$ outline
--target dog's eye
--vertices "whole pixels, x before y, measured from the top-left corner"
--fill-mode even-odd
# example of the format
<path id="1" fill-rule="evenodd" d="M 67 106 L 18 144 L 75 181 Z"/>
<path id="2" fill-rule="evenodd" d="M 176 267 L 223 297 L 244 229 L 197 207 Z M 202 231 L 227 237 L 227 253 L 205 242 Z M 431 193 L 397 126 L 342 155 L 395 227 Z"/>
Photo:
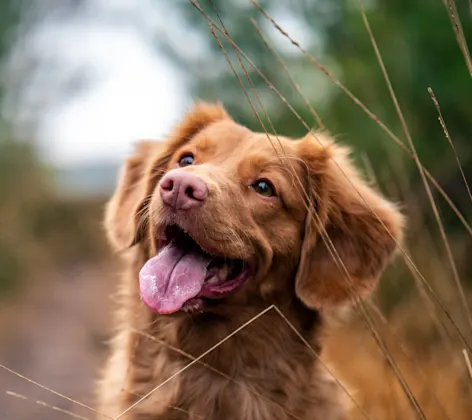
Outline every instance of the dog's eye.
<path id="1" fill-rule="evenodd" d="M 181 157 L 178 163 L 179 166 L 182 167 L 188 166 L 193 164 L 194 162 L 194 158 L 193 154 L 189 153 L 187 153 Z"/>
<path id="2" fill-rule="evenodd" d="M 273 186 L 269 181 L 265 180 L 259 180 L 252 184 L 252 186 L 257 193 L 263 196 L 270 197 L 275 196 L 275 190 Z"/>

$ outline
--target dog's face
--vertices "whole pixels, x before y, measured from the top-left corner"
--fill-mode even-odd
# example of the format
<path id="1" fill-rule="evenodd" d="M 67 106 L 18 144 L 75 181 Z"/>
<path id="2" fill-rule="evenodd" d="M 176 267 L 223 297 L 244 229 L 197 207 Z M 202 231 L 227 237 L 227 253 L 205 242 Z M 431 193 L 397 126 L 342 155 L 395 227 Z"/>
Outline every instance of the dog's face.
<path id="1" fill-rule="evenodd" d="M 295 295 L 310 308 L 343 303 L 356 296 L 371 291 L 401 237 L 402 217 L 393 206 L 364 183 L 349 161 L 345 151 L 324 135 L 309 135 L 299 141 L 255 133 L 235 123 L 220 106 L 199 104 L 189 113 L 165 143 L 141 142 L 135 156 L 127 160 L 120 184 L 108 207 L 106 220 L 110 238 L 116 247 L 123 247 L 139 242 L 148 259 L 139 275 L 141 298 L 154 311 L 165 315 L 179 311 L 201 312 L 229 302 L 243 304 L 252 298 L 270 299 L 275 294 L 285 294 L 288 300 Z"/>
<path id="2" fill-rule="evenodd" d="M 165 168 L 165 172 L 153 191 L 149 206 L 151 236 L 157 256 L 151 259 L 141 272 L 141 290 L 144 301 L 158 312 L 173 312 L 179 309 L 201 309 L 204 301 L 200 298 L 219 300 L 224 297 L 243 297 L 263 281 L 271 270 L 284 270 L 285 278 L 289 273 L 286 268 L 294 268 L 299 257 L 306 211 L 302 195 L 297 190 L 297 184 L 288 167 L 292 165 L 297 176 L 303 179 L 301 164 L 298 160 L 281 159 L 283 151 L 275 138 L 269 142 L 265 135 L 254 133 L 230 120 L 222 120 L 209 125 L 196 134 L 183 145 L 174 151 Z M 293 143 L 285 139 L 280 139 L 287 156 L 297 156 Z M 158 299 L 154 299 L 154 290 L 160 288 Z"/>

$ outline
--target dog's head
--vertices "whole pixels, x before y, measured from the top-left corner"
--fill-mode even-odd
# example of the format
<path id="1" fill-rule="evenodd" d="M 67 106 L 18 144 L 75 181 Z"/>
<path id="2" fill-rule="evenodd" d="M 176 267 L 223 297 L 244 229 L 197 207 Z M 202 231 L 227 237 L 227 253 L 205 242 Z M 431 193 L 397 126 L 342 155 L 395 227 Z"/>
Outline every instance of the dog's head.
<path id="1" fill-rule="evenodd" d="M 197 104 L 187 115 L 165 142 L 140 142 L 134 155 L 125 163 L 117 189 L 107 208 L 106 225 L 110 241 L 118 250 L 137 243 L 148 259 L 140 273 L 140 289 L 143 300 L 155 312 L 167 314 L 181 310 L 198 312 L 217 307 L 222 302 L 243 302 L 252 297 L 267 299 L 276 294 L 291 298 L 295 295 L 309 308 L 343 304 L 372 290 L 402 237 L 403 218 L 393 205 L 382 197 L 364 182 L 349 160 L 347 151 L 322 134 L 309 134 L 303 139 L 295 140 L 255 133 L 234 122 L 220 105 Z"/>

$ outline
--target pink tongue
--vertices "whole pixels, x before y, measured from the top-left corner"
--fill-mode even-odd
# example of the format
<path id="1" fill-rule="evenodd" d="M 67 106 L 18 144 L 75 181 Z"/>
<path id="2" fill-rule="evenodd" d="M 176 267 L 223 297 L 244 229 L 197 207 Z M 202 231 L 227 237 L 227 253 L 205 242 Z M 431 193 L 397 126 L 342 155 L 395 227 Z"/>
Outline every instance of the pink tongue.
<path id="1" fill-rule="evenodd" d="M 146 262 L 139 274 L 141 296 L 145 304 L 152 310 L 160 314 L 169 314 L 178 311 L 186 301 L 197 296 L 200 292 L 203 286 L 207 271 L 207 266 L 211 262 L 212 257 L 205 255 L 193 247 L 186 248 L 177 246 L 173 240 L 172 242 L 162 249 L 157 255 Z"/>

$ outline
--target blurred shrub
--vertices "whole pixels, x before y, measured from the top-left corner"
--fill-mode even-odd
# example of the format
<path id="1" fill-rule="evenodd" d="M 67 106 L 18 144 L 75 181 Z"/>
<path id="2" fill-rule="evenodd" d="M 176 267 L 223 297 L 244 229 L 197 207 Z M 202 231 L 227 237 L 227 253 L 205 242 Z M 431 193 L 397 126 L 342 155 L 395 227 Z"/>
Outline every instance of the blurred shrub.
<path id="1" fill-rule="evenodd" d="M 40 167 L 31 144 L 15 141 L 7 134 L 3 134 L 0 139 L 0 233 L 0 293 L 11 289 L 21 278 L 26 268 L 30 265 L 30 259 L 34 246 L 31 233 L 26 230 L 24 222 L 34 215 L 36 209 L 48 191 L 44 170 Z"/>
<path id="2" fill-rule="evenodd" d="M 103 235 L 100 227 L 102 200 L 95 199 L 76 201 L 63 201 L 55 195 L 50 182 L 51 173 L 41 164 L 32 144 L 14 140 L 5 134 L 0 141 L 0 296 L 12 290 L 21 283 L 53 265 L 57 267 L 103 256 Z"/>
<path id="3" fill-rule="evenodd" d="M 443 1 L 376 0 L 363 2 L 370 25 L 421 160 L 447 191 L 463 214 L 470 216 L 470 203 L 450 147 L 437 120 L 437 112 L 427 90 L 431 86 L 436 94 L 468 179 L 472 177 L 472 161 L 470 153 L 470 134 L 472 82 Z M 306 102 L 293 86 L 285 70 L 262 39 L 249 19 L 253 19 L 283 60 L 307 100 L 316 110 L 329 131 L 370 158 L 379 182 L 383 185 L 392 181 L 392 169 L 398 177 L 400 169 L 408 179 L 409 187 L 418 198 L 426 222 L 435 224 L 416 165 L 373 120 L 294 46 L 250 3 L 237 0 L 213 0 L 199 3 L 207 16 L 220 26 L 224 25 L 231 38 L 278 90 L 310 128 L 318 125 Z M 322 64 L 391 129 L 403 143 L 408 144 L 356 1 L 271 2 L 259 0 L 259 4 L 310 54 Z M 243 124 L 260 131 L 261 126 L 241 87 L 242 83 L 267 130 L 292 136 L 303 136 L 307 129 L 247 60 L 241 59 L 252 81 L 253 88 L 239 62 L 235 48 L 218 30 L 214 30 L 221 44 L 216 41 L 206 19 L 189 1 L 175 2 L 179 15 L 187 24 L 182 26 L 186 32 L 191 31 L 201 49 L 194 53 L 180 48 L 175 36 L 162 39 L 165 50 L 187 75 L 195 97 L 223 101 L 232 115 Z M 472 32 L 472 22 L 467 2 L 456 2 L 466 39 Z M 443 218 L 450 229 L 461 228 L 457 218 L 440 199 Z M 270 118 L 270 123 L 259 105 L 260 99 Z M 402 169 L 391 167 L 402 160 Z M 222 45 L 227 57 L 221 52 Z"/>

